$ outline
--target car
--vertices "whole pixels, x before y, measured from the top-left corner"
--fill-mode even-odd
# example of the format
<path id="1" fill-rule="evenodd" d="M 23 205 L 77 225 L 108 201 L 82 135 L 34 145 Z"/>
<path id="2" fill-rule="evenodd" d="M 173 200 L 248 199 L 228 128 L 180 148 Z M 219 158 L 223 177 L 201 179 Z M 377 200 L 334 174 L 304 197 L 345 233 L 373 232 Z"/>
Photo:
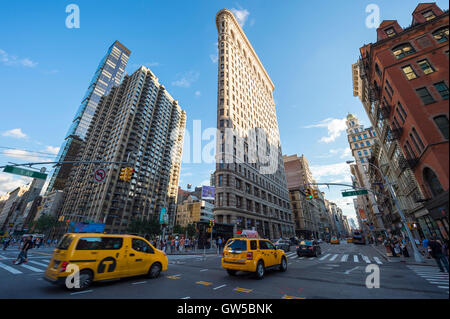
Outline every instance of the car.
<path id="1" fill-rule="evenodd" d="M 255 274 L 257 279 L 262 279 L 268 269 L 276 269 L 282 272 L 287 271 L 287 259 L 284 250 L 276 248 L 274 244 L 269 240 L 258 238 L 230 238 L 227 242 L 222 255 L 221 264 L 230 276 L 235 276 L 238 271 L 250 272 Z"/>
<path id="2" fill-rule="evenodd" d="M 274 244 L 277 249 L 282 249 L 286 252 L 289 252 L 290 250 L 291 242 L 287 240 L 280 239 L 276 241 L 275 240 Z"/>
<path id="3" fill-rule="evenodd" d="M 330 244 L 340 244 L 340 242 L 338 238 L 336 237 L 332 237 L 330 241 Z"/>
<path id="4" fill-rule="evenodd" d="M 123 234 L 81 233 L 67 233 L 60 241 L 54 251 L 44 275 L 44 279 L 54 284 L 63 285 L 72 290 L 83 290 L 90 286 L 92 282 L 108 280 L 141 275 L 146 275 L 150 278 L 157 278 L 162 271 L 166 271 L 168 266 L 168 258 L 164 252 L 155 248 L 144 238 L 139 236 Z M 69 275 L 74 277 L 76 273 L 79 277 L 79 285 L 67 285 L 66 280 Z"/>
<path id="5" fill-rule="evenodd" d="M 297 246 L 296 247 L 297 255 L 300 257 L 305 256 L 309 256 L 318 257 L 321 253 L 321 248 L 318 241 L 304 240 Z"/>
<path id="6" fill-rule="evenodd" d="M 350 237 L 348 238 L 347 239 L 347 243 L 352 243 L 353 239 Z"/>

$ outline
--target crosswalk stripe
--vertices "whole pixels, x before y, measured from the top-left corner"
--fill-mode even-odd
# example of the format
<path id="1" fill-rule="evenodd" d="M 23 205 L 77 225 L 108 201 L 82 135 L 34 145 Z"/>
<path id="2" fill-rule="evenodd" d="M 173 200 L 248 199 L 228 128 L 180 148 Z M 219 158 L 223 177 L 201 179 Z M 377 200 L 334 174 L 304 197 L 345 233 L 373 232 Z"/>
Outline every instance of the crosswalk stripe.
<path id="1" fill-rule="evenodd" d="M 370 263 L 370 260 L 367 256 L 361 255 L 362 258 L 366 263 Z"/>
<path id="2" fill-rule="evenodd" d="M 40 266 L 47 267 L 48 265 L 49 264 L 45 264 L 38 262 L 30 260 L 29 262 Z"/>
<path id="3" fill-rule="evenodd" d="M 438 286 L 438 288 L 447 289 L 450 287 L 448 286 Z"/>
<path id="4" fill-rule="evenodd" d="M 383 264 L 378 257 L 373 257 L 377 264 Z"/>
<path id="5" fill-rule="evenodd" d="M 342 256 L 341 261 L 342 262 L 346 262 L 348 258 L 348 255 L 346 254 Z"/>
<path id="6" fill-rule="evenodd" d="M 315 259 L 315 257 L 314 257 L 310 258 L 308 259 L 311 260 Z"/>
<path id="7" fill-rule="evenodd" d="M 296 255 L 296 252 L 292 252 L 294 253 L 289 253 L 285 255 L 288 257 L 292 257 L 290 256 Z"/>
<path id="8" fill-rule="evenodd" d="M 338 254 L 335 254 L 334 256 L 330 258 L 330 261 L 333 261 L 337 258 Z"/>
<path id="9" fill-rule="evenodd" d="M 323 260 L 327 258 L 330 254 L 326 254 L 326 255 L 320 258 L 319 260 Z"/>
<path id="10" fill-rule="evenodd" d="M 26 268 L 35 272 L 43 272 L 45 271 L 40 269 L 27 265 L 21 264 L 22 267 Z"/>
<path id="11" fill-rule="evenodd" d="M 0 268 L 2 268 L 14 274 L 21 274 L 22 272 L 18 270 L 17 270 L 14 268 L 6 265 L 2 263 L 0 263 Z"/>
<path id="12" fill-rule="evenodd" d="M 359 260 L 357 255 L 354 255 L 354 262 L 359 262 Z"/>
<path id="13" fill-rule="evenodd" d="M 295 255 L 287 257 L 290 259 L 294 259 L 298 257 Z"/>

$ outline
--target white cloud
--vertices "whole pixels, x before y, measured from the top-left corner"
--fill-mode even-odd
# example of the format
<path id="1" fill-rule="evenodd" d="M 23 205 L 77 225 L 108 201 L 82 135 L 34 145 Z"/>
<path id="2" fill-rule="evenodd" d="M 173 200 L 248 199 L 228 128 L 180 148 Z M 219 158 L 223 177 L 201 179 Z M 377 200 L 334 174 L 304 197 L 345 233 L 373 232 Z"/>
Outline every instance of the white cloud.
<path id="1" fill-rule="evenodd" d="M 28 58 L 24 58 L 20 59 L 18 57 L 10 55 L 5 51 L 1 49 L 0 50 L 0 62 L 7 66 L 16 66 L 31 67 L 31 68 L 35 67 L 38 63 L 33 61 Z"/>
<path id="2" fill-rule="evenodd" d="M 3 136 L 11 137 L 20 139 L 23 138 L 27 138 L 27 136 L 26 134 L 22 132 L 21 128 L 15 128 L 17 129 L 13 129 L 3 132 L 2 135 Z"/>
<path id="3" fill-rule="evenodd" d="M 44 159 L 30 152 L 24 150 L 16 149 L 9 149 L 3 151 L 2 155 L 7 157 L 20 159 L 24 160 L 28 162 L 44 162 L 49 160 L 45 159 Z"/>
<path id="4" fill-rule="evenodd" d="M 1 173 L 0 171 L 0 196 L 12 191 L 18 187 L 22 185 L 26 185 L 27 184 L 32 180 L 31 178 L 14 175 L 13 175 L 6 173 Z"/>
<path id="5" fill-rule="evenodd" d="M 50 153 L 56 155 L 57 155 L 60 149 L 60 147 L 47 146 L 45 150 L 43 151 L 46 152 Z"/>
<path id="6" fill-rule="evenodd" d="M 201 97 L 201 92 L 200 91 L 196 91 L 195 94 L 195 96 L 199 97 L 200 95 Z"/>
<path id="7" fill-rule="evenodd" d="M 314 178 L 320 181 L 324 177 L 330 177 L 330 176 L 334 177 L 338 176 L 342 179 L 351 181 L 351 175 L 349 165 L 344 162 L 344 163 L 329 164 L 325 165 L 320 165 L 310 166 L 310 169 Z M 323 182 L 332 182 L 330 178 Z M 333 179 L 336 180 L 336 178 Z"/>
<path id="8" fill-rule="evenodd" d="M 172 82 L 172 85 L 180 87 L 189 88 L 193 82 L 197 81 L 199 77 L 199 72 L 194 71 L 190 71 L 183 74 L 180 74 L 176 77 L 179 77 L 179 79 L 175 81 Z"/>
<path id="9" fill-rule="evenodd" d="M 218 62 L 218 58 L 217 54 L 210 54 L 209 56 L 211 60 L 213 63 L 217 63 Z"/>
<path id="10" fill-rule="evenodd" d="M 201 182 L 200 185 L 201 186 L 210 186 L 210 180 L 205 180 Z"/>
<path id="11" fill-rule="evenodd" d="M 243 28 L 247 20 L 250 13 L 245 9 L 238 9 L 232 8 L 231 10 L 240 26 Z"/>
<path id="12" fill-rule="evenodd" d="M 337 155 L 342 159 L 346 158 L 352 155 L 351 149 L 347 147 L 348 148 L 330 149 L 330 151 L 329 151 L 331 155 Z"/>
<path id="13" fill-rule="evenodd" d="M 340 119 L 338 119 L 328 118 L 324 120 L 317 124 L 310 125 L 303 128 L 319 128 L 326 127 L 328 131 L 328 136 L 320 138 L 320 142 L 328 143 L 333 142 L 340 136 L 342 132 L 345 132 L 347 128 L 346 125 L 346 118 Z"/>

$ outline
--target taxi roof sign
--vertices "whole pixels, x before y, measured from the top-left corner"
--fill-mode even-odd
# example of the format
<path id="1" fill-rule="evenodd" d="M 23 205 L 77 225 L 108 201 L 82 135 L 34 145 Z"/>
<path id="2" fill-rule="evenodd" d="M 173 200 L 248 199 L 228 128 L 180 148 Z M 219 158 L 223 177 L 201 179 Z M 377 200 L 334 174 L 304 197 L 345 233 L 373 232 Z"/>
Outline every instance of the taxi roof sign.
<path id="1" fill-rule="evenodd" d="M 240 235 L 242 235 L 239 237 L 252 238 L 260 238 L 260 237 L 257 231 L 253 230 L 243 230 Z"/>

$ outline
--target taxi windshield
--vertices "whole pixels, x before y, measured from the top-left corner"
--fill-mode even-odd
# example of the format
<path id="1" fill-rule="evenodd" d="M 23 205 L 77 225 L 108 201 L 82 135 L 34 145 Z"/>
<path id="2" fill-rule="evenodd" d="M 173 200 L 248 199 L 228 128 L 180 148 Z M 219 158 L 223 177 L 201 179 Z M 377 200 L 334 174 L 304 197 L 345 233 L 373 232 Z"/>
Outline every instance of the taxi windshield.
<path id="1" fill-rule="evenodd" d="M 57 246 L 56 248 L 62 250 L 67 250 L 71 243 L 73 239 L 71 236 L 64 236 Z"/>
<path id="2" fill-rule="evenodd" d="M 247 250 L 247 241 L 245 240 L 240 240 L 236 239 L 238 240 L 231 240 L 227 247 L 228 248 L 232 250 L 238 250 L 243 251 Z"/>

